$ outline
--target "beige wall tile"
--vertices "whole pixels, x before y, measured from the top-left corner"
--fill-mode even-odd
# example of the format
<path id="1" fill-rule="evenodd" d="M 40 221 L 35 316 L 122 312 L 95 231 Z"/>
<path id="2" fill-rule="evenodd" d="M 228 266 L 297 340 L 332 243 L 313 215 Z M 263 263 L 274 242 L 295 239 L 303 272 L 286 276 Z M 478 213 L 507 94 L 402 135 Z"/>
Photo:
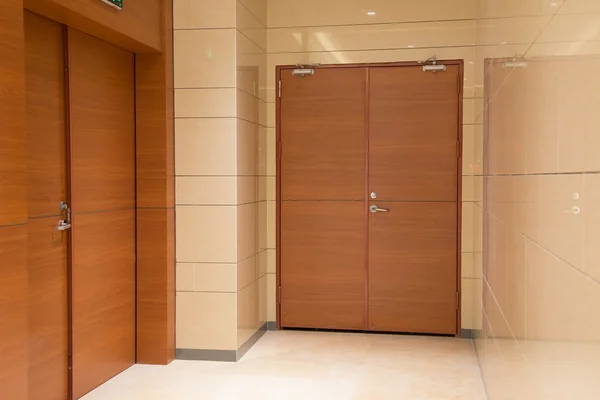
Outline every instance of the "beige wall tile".
<path id="1" fill-rule="evenodd" d="M 177 206 L 176 211 L 176 256 L 178 262 L 212 262 L 237 263 L 237 206 Z"/>
<path id="2" fill-rule="evenodd" d="M 267 49 L 267 30 L 265 25 L 238 0 L 237 6 L 236 25 L 237 29 L 247 38 L 264 51 Z"/>
<path id="3" fill-rule="evenodd" d="M 275 274 L 267 274 L 267 321 L 276 321 L 276 278 Z"/>
<path id="4" fill-rule="evenodd" d="M 237 193 L 240 192 L 239 187 L 247 185 L 247 181 L 253 178 L 245 178 L 230 176 L 217 177 L 217 176 L 180 176 L 176 178 L 176 205 L 236 205 L 238 201 L 238 197 Z M 246 191 L 244 199 L 249 196 Z"/>
<path id="5" fill-rule="evenodd" d="M 258 174 L 258 126 L 254 123 L 241 119 L 237 119 L 237 175 L 245 175 L 254 176 Z"/>
<path id="6" fill-rule="evenodd" d="M 276 249 L 276 203 L 270 200 L 267 204 L 267 247 L 270 249 Z"/>
<path id="7" fill-rule="evenodd" d="M 570 0 L 564 3 L 558 12 L 558 14 L 583 14 L 600 13 L 600 4 L 595 0 Z"/>
<path id="8" fill-rule="evenodd" d="M 582 41 L 596 41 L 600 40 L 600 30 L 597 28 L 600 23 L 600 14 L 574 14 L 572 15 L 556 15 L 549 24 L 538 39 L 537 42 L 564 42 L 571 41 L 575 42 Z"/>
<path id="9" fill-rule="evenodd" d="M 461 278 L 478 278 L 474 270 L 474 253 L 461 253 Z"/>
<path id="10" fill-rule="evenodd" d="M 238 0 L 238 2 L 242 4 L 265 26 L 267 25 L 267 14 L 268 0 Z"/>
<path id="11" fill-rule="evenodd" d="M 535 0 L 478 0 L 476 3 L 476 17 L 481 18 L 519 17 L 524 16 L 549 15 L 555 14 L 564 2 L 564 0 L 558 0 L 550 2 Z"/>
<path id="12" fill-rule="evenodd" d="M 584 268 L 585 272 L 598 281 L 600 281 L 600 246 L 597 245 L 600 243 L 600 174 L 584 175 L 584 184 L 585 186 L 582 206 L 584 229 Z"/>
<path id="13" fill-rule="evenodd" d="M 461 0 L 450 3 L 443 0 L 431 0 L 426 3 L 418 1 L 372 0 L 367 3 L 355 0 L 329 0 L 326 4 L 318 0 L 309 0 L 300 3 L 292 0 L 269 0 L 268 9 L 268 27 L 321 26 L 365 24 L 380 24 L 398 22 L 449 20 L 474 18 L 474 0 Z M 375 15 L 369 15 L 368 11 L 375 12 Z"/>
<path id="14" fill-rule="evenodd" d="M 267 273 L 270 273 L 275 274 L 276 272 L 276 250 L 274 249 L 268 249 L 266 250 L 267 264 Z"/>
<path id="15" fill-rule="evenodd" d="M 227 118 L 201 118 L 199 119 L 176 119 L 175 124 L 175 146 L 176 150 L 175 165 L 175 175 L 235 175 L 237 166 L 236 147 L 236 120 Z"/>
<path id="16" fill-rule="evenodd" d="M 205 30 L 183 30 L 174 32 L 174 82 L 175 88 L 216 88 L 235 87 L 236 71 L 235 57 L 236 47 L 236 31 L 232 29 L 209 29 Z"/>
<path id="17" fill-rule="evenodd" d="M 267 128 L 265 134 L 266 132 L 266 158 L 267 156 L 266 165 L 266 175 L 273 177 L 276 177 L 277 161 L 276 159 L 277 155 L 276 128 Z"/>
<path id="18" fill-rule="evenodd" d="M 474 202 L 462 202 L 462 235 L 461 244 L 463 253 L 469 253 L 474 251 L 474 222 L 473 218 L 474 210 Z"/>
<path id="19" fill-rule="evenodd" d="M 175 89 L 175 118 L 192 118 L 196 117 L 205 118 L 232 118 L 236 116 L 236 88 L 223 88 L 219 89 Z"/>
<path id="20" fill-rule="evenodd" d="M 469 46 L 474 44 L 473 20 L 459 21 L 431 22 L 420 23 L 353 26 L 305 27 L 269 29 L 268 36 L 268 53 L 311 52 L 324 52 L 351 50 L 379 50 L 456 46 Z"/>
<path id="21" fill-rule="evenodd" d="M 258 245 L 258 225 L 257 221 L 258 215 L 258 207 L 257 203 L 253 203 L 237 206 L 237 225 L 232 228 L 237 229 L 237 239 L 238 261 L 244 260 L 249 257 L 253 256 L 259 252 Z"/>
<path id="22" fill-rule="evenodd" d="M 176 291 L 184 291 L 189 292 L 194 290 L 194 264 L 188 263 L 176 263 Z"/>
<path id="23" fill-rule="evenodd" d="M 216 293 L 186 292 L 176 294 L 176 347 L 180 349 L 200 349 L 237 350 L 237 295 L 233 293 Z"/>
<path id="24" fill-rule="evenodd" d="M 461 285 L 462 292 L 461 321 L 461 329 L 481 329 L 482 323 L 481 303 L 482 301 L 482 279 L 477 279 L 463 278 Z"/>
<path id="25" fill-rule="evenodd" d="M 241 90 L 237 90 L 237 114 L 238 118 L 254 124 L 258 124 L 258 107 L 259 103 L 257 98 L 252 96 Z"/>
<path id="26" fill-rule="evenodd" d="M 255 176 L 237 176 L 237 204 L 245 204 L 259 201 L 259 196 L 258 191 L 259 187 L 258 180 L 259 178 Z"/>
<path id="27" fill-rule="evenodd" d="M 551 18 L 550 16 L 541 16 L 539 17 L 499 18 L 495 19 L 481 19 L 476 21 L 475 30 L 475 35 L 476 45 L 524 44 L 529 44 L 535 41 Z"/>
<path id="28" fill-rule="evenodd" d="M 463 124 L 474 124 L 475 122 L 476 115 L 475 114 L 475 103 L 477 99 L 464 99 L 463 102 Z"/>
<path id="29" fill-rule="evenodd" d="M 231 28 L 235 27 L 236 17 L 236 0 L 221 0 L 217 1 L 211 0 L 173 0 L 173 11 L 174 29 L 224 28 Z"/>
<path id="30" fill-rule="evenodd" d="M 259 281 L 255 281 L 237 293 L 237 305 L 238 309 L 237 318 L 237 348 L 241 347 L 246 341 L 252 337 L 265 322 L 260 320 L 260 306 Z"/>
<path id="31" fill-rule="evenodd" d="M 261 202 L 257 203 L 258 207 L 258 246 L 260 251 L 261 251 L 267 248 L 267 227 L 268 223 L 267 210 L 267 204 L 266 200 Z"/>
<path id="32" fill-rule="evenodd" d="M 578 268 L 583 270 L 584 238 L 584 222 L 586 218 L 586 214 L 583 209 L 584 185 L 584 176 L 579 174 L 572 175 L 551 175 L 530 177 L 536 190 L 534 199 L 537 224 L 533 228 L 531 232 L 531 238 L 549 251 Z M 580 211 L 576 214 L 573 207 L 577 207 Z"/>
<path id="33" fill-rule="evenodd" d="M 236 264 L 220 264 L 198 263 L 194 265 L 194 290 L 200 292 L 224 292 L 233 293 L 237 292 L 237 268 Z"/>
<path id="34" fill-rule="evenodd" d="M 479 202 L 483 201 L 483 176 L 462 176 L 462 201 L 468 201 Z"/>
<path id="35" fill-rule="evenodd" d="M 255 281 L 258 277 L 257 270 L 258 266 L 259 256 L 255 255 L 241 261 L 237 265 L 237 292 L 243 289 Z"/>
<path id="36" fill-rule="evenodd" d="M 259 319 L 261 322 L 265 322 L 269 321 L 267 317 L 267 298 L 268 294 L 267 287 L 267 279 L 268 279 L 267 275 L 263 275 L 258 281 L 259 291 Z"/>
<path id="37" fill-rule="evenodd" d="M 259 278 L 263 276 L 267 273 L 268 264 L 267 255 L 267 251 L 261 249 L 259 253 L 257 255 L 257 277 Z"/>

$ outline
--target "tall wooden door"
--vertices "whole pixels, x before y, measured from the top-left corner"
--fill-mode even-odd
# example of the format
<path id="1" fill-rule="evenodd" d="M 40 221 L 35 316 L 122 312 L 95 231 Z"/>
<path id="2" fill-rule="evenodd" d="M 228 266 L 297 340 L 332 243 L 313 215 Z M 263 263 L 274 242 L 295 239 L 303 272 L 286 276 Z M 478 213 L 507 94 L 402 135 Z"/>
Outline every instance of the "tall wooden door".
<path id="1" fill-rule="evenodd" d="M 365 140 L 366 108 L 366 87 L 367 69 L 322 70 L 310 77 L 293 76 L 291 70 L 282 70 L 281 139 L 281 256 L 281 326 L 289 327 L 361 330 L 365 327 L 364 309 L 365 269 L 365 178 L 366 144 Z"/>
<path id="2" fill-rule="evenodd" d="M 66 219 L 65 210 L 61 209 L 61 202 L 68 202 L 67 181 L 65 83 L 63 37 L 63 26 L 26 11 L 24 16 L 26 80 L 26 98 L 28 149 L 28 232 L 29 318 L 29 360 L 28 399 L 33 400 L 62 400 L 68 397 L 68 252 L 69 230 L 57 230 L 59 220 Z"/>
<path id="3" fill-rule="evenodd" d="M 458 329 L 458 270 L 459 144 L 461 71 L 457 62 L 449 63 L 445 72 L 424 72 L 421 65 L 316 67 L 313 75 L 299 76 L 287 68 L 280 69 L 281 93 L 279 122 L 280 170 L 279 198 L 280 210 L 280 326 L 292 327 L 444 334 L 456 334 Z"/>
<path id="4" fill-rule="evenodd" d="M 449 65 L 447 71 L 438 73 L 424 72 L 420 66 L 372 68 L 370 72 L 369 179 L 370 210 L 368 247 L 369 263 L 368 315 L 370 330 L 441 334 L 455 334 L 457 330 L 458 293 L 457 282 L 458 238 L 457 234 L 459 133 L 459 91 L 461 86 L 459 66 Z"/>
<path id="5" fill-rule="evenodd" d="M 77 399 L 135 363 L 135 153 L 134 58 L 133 54 L 70 28 L 68 34 L 69 85 L 70 91 L 70 132 L 71 140 L 73 245 L 72 249 L 73 377 L 73 395 Z"/>

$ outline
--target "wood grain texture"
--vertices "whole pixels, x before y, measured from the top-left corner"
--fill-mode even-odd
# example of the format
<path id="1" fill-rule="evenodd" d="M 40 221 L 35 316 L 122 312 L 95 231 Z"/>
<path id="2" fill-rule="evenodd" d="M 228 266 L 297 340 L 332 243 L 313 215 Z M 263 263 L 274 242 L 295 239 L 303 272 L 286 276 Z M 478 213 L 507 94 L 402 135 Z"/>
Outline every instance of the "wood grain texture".
<path id="1" fill-rule="evenodd" d="M 0 400 L 28 400 L 28 324 L 27 315 L 28 311 L 27 236 L 27 226 L 0 227 L 0 316 L 0 372 Z"/>
<path id="2" fill-rule="evenodd" d="M 283 201 L 281 219 L 281 264 L 281 282 L 282 286 L 281 313 L 281 327 L 343 329 L 364 329 L 364 283 L 365 237 L 364 202 L 318 201 L 311 202 L 297 201 Z"/>
<path id="3" fill-rule="evenodd" d="M 137 255 L 137 362 L 147 364 L 166 364 L 174 359 L 174 303 L 175 299 L 174 274 L 175 255 L 174 250 L 174 209 L 165 210 L 161 209 L 138 209 L 137 214 L 137 238 L 138 244 Z"/>
<path id="4" fill-rule="evenodd" d="M 24 16 L 26 61 L 26 84 L 28 151 L 28 206 L 29 210 L 27 252 L 29 307 L 29 345 L 28 372 L 29 400 L 60 400 L 68 397 L 68 270 L 67 255 L 69 232 L 59 232 L 55 229 L 59 219 L 65 219 L 59 206 L 62 200 L 67 201 L 65 95 L 63 39 L 63 29 L 61 25 L 26 11 Z"/>
<path id="5" fill-rule="evenodd" d="M 25 200 L 27 195 L 27 147 L 25 117 L 24 41 L 23 32 L 23 12 L 21 0 L 1 0 L 0 5 L 0 134 L 0 226 L 5 226 L 25 223 L 27 218 L 27 204 Z"/>
<path id="6" fill-rule="evenodd" d="M 61 25 L 29 12 L 25 12 L 26 81 L 26 101 L 28 145 L 28 219 L 45 216 L 57 216 L 61 214 L 60 201 L 67 201 L 66 156 L 67 145 L 66 140 L 65 96 L 63 38 L 63 29 Z"/>
<path id="7" fill-rule="evenodd" d="M 174 206 L 174 115 L 173 64 L 172 1 L 165 1 L 165 19 L 164 51 L 159 54 L 136 54 L 136 130 L 137 184 L 137 206 L 142 208 L 147 207 L 160 207 L 169 208 Z"/>
<path id="8" fill-rule="evenodd" d="M 127 1 L 123 10 L 119 12 L 97 0 L 23 0 L 22 2 L 25 8 L 46 17 L 131 51 L 138 52 L 158 52 L 162 50 L 161 36 L 162 32 L 161 10 L 162 0 L 143 0 Z"/>
<path id="9" fill-rule="evenodd" d="M 291 70 L 282 70 L 283 93 L 281 103 L 281 130 L 282 152 L 281 166 L 282 182 L 281 192 L 282 200 L 360 200 L 364 199 L 365 150 L 365 139 L 366 69 L 341 69 L 335 70 L 319 69 L 314 76 L 307 77 L 293 76 Z"/>
<path id="10" fill-rule="evenodd" d="M 75 398 L 83 395 L 135 363 L 135 259 L 136 255 L 135 210 L 135 168 L 134 75 L 133 54 L 69 28 L 69 72 L 71 93 L 71 147 L 73 227 L 72 267 L 73 369 L 73 390 Z"/>
<path id="11" fill-rule="evenodd" d="M 75 30 L 68 29 L 71 136 L 72 156 L 71 160 L 72 176 L 72 205 L 74 213 L 84 213 L 105 210 L 128 209 L 135 207 L 135 119 L 134 58 L 133 54 Z"/>
<path id="12" fill-rule="evenodd" d="M 378 201 L 377 206 L 384 208 L 389 208 L 391 212 L 371 214 L 369 225 L 369 326 L 370 330 L 421 333 L 444 334 L 456 334 L 456 329 L 457 235 L 456 202 L 439 203 L 383 202 Z"/>
<path id="13" fill-rule="evenodd" d="M 445 73 L 424 73 L 421 67 L 371 68 L 370 76 L 369 191 L 377 192 L 377 198 L 386 201 L 457 201 L 457 186 L 459 114 L 459 69 L 459 65 L 450 65 Z"/>
<path id="14" fill-rule="evenodd" d="M 30 220 L 28 224 L 28 241 L 27 266 L 29 278 L 28 290 L 29 296 L 29 400 L 61 400 L 67 398 L 68 390 L 68 326 L 67 287 L 68 283 L 67 268 L 67 250 L 69 233 L 56 231 L 57 217 L 49 217 Z"/>
<path id="15" fill-rule="evenodd" d="M 164 0 L 163 4 L 164 50 L 162 54 L 136 54 L 136 122 L 137 232 L 137 362 L 148 364 L 169 364 L 175 357 L 175 236 L 174 216 L 175 194 L 174 159 L 174 118 L 173 65 L 172 0 Z"/>
<path id="16" fill-rule="evenodd" d="M 74 220 L 73 237 L 73 267 L 72 280 L 73 306 L 73 390 L 75 398 L 80 397 L 129 367 L 135 363 L 135 210 L 123 210 L 81 215 L 77 215 Z"/>

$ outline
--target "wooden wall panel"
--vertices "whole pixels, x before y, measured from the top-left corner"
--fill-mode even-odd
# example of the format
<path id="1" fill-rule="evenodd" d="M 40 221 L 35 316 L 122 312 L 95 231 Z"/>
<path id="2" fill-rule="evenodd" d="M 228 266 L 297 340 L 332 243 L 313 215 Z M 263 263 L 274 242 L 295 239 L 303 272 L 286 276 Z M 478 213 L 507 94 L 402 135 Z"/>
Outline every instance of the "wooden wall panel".
<path id="1" fill-rule="evenodd" d="M 175 358 L 175 258 L 174 251 L 175 237 L 174 214 L 174 151 L 172 13 L 172 0 L 165 0 L 163 18 L 164 33 L 163 38 L 164 53 L 136 55 L 136 108 L 137 206 L 138 212 L 137 247 L 138 251 L 137 268 L 137 363 L 167 364 Z"/>
<path id="2" fill-rule="evenodd" d="M 27 400 L 28 313 L 26 248 L 27 244 L 27 185 L 26 164 L 27 160 L 26 145 L 23 14 L 23 13 L 22 0 L 0 0 L 0 248 L 0 400 Z"/>
<path id="3" fill-rule="evenodd" d="M 25 223 L 27 218 L 27 204 L 26 200 L 27 192 L 26 162 L 25 107 L 24 58 L 23 13 L 20 0 L 0 0 L 0 152 L 0 198 L 2 202 L 0 209 L 0 226 L 4 226 Z"/>
<path id="4" fill-rule="evenodd" d="M 24 14 L 26 66 L 26 104 L 28 147 L 28 245 L 27 253 L 29 319 L 29 400 L 61 400 L 67 398 L 68 388 L 68 254 L 69 231 L 56 231 L 58 221 L 65 218 L 65 213 L 60 208 L 61 201 L 68 201 L 67 186 L 65 83 L 63 36 L 63 26 L 57 23 L 29 12 Z"/>
<path id="5" fill-rule="evenodd" d="M 126 0 L 123 11 L 117 11 L 109 6 L 96 0 L 23 0 L 25 8 L 54 20 L 131 51 L 138 52 L 157 52 L 162 50 L 161 19 L 161 8 L 162 0 Z"/>
<path id="6" fill-rule="evenodd" d="M 27 287 L 28 283 L 27 266 L 27 226 L 0 227 L 0 367 L 0 400 L 28 400 L 28 328 L 28 296 Z"/>

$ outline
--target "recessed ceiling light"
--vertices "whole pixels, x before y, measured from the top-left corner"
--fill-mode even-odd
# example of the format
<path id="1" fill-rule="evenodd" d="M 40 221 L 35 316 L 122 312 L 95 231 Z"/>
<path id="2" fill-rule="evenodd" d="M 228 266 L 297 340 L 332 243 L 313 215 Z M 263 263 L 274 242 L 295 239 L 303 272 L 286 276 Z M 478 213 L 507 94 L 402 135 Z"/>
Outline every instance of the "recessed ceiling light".
<path id="1" fill-rule="evenodd" d="M 557 7 L 558 5 L 558 3 L 551 3 L 550 6 L 553 7 Z"/>
<path id="2" fill-rule="evenodd" d="M 374 11 L 369 11 L 368 10 L 367 15 L 372 16 L 376 15 L 376 12 Z"/>
<path id="3" fill-rule="evenodd" d="M 414 45 L 409 45 L 406 47 L 410 48 L 414 48 Z"/>

